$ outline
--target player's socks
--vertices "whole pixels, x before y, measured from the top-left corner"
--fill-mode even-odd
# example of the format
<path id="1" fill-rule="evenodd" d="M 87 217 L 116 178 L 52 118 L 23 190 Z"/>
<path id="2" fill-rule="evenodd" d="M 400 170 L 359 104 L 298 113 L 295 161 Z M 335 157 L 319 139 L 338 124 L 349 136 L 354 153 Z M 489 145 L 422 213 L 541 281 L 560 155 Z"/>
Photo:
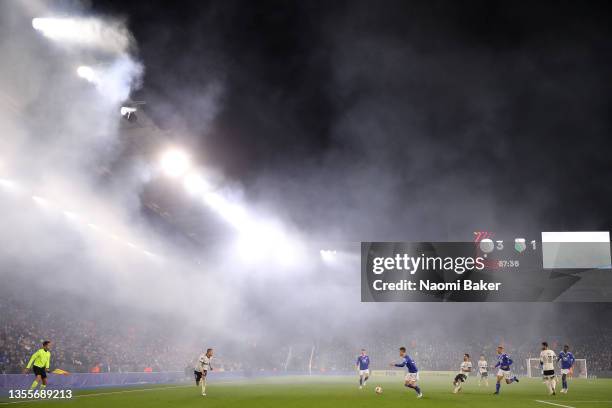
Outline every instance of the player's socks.
<path id="1" fill-rule="evenodd" d="M 501 384 L 500 383 L 496 383 L 496 389 L 495 393 L 498 394 L 499 394 L 501 386 Z"/>
<path id="2" fill-rule="evenodd" d="M 418 385 L 406 384 L 405 385 L 406 387 L 411 388 L 415 390 L 417 394 L 421 394 L 421 391 Z"/>
<path id="3" fill-rule="evenodd" d="M 39 381 L 34 380 L 32 384 L 31 385 L 30 390 L 33 390 L 37 388 L 39 383 L 37 382 Z"/>
<path id="4" fill-rule="evenodd" d="M 422 393 L 420 388 L 418 385 L 414 387 L 415 390 L 419 396 L 422 396 Z"/>
<path id="5" fill-rule="evenodd" d="M 41 390 L 42 390 L 46 389 L 46 385 L 44 384 L 41 385 Z"/>
<path id="6" fill-rule="evenodd" d="M 365 386 L 369 378 L 369 376 L 366 376 L 363 382 L 364 387 Z"/>
<path id="7" fill-rule="evenodd" d="M 360 377 L 359 382 L 360 388 L 363 384 L 363 379 L 364 378 Z"/>

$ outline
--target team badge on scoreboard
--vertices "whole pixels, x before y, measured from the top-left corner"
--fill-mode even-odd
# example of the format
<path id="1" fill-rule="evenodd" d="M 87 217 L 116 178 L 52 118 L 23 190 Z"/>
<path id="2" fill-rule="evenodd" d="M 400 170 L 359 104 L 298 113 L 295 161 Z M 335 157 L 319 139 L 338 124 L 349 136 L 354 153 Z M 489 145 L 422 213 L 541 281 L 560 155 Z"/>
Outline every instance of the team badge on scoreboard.
<path id="1" fill-rule="evenodd" d="M 514 246 L 516 251 L 520 253 L 521 253 L 526 250 L 526 243 L 524 238 L 515 238 L 515 244 Z"/>

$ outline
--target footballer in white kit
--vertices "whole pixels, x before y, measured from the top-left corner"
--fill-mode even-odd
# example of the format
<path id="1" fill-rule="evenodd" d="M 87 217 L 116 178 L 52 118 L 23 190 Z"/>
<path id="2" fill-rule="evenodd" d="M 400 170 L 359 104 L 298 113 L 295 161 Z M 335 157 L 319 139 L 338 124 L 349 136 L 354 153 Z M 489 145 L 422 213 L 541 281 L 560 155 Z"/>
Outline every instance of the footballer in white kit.
<path id="1" fill-rule="evenodd" d="M 200 385 L 202 392 L 202 396 L 206 396 L 206 380 L 208 371 L 212 371 L 211 360 L 213 356 L 213 349 L 209 347 L 205 353 L 201 354 L 196 363 L 194 370 L 196 385 Z"/>
<path id="2" fill-rule="evenodd" d="M 479 360 L 478 363 L 478 375 L 479 373 L 478 385 L 481 386 L 481 382 L 485 382 L 485 386 L 488 386 L 488 364 L 486 360 L 484 355 L 481 355 Z"/>
<path id="3" fill-rule="evenodd" d="M 556 395 L 556 382 L 555 371 L 556 353 L 548 348 L 548 342 L 542 342 L 542 349 L 540 355 L 540 364 L 542 368 L 543 381 L 546 385 L 550 395 Z"/>
<path id="4" fill-rule="evenodd" d="M 463 383 L 467 380 L 469 374 L 472 370 L 472 362 L 470 361 L 470 357 L 468 353 L 464 354 L 462 363 L 460 364 L 460 368 L 459 372 L 455 377 L 453 382 L 454 388 L 453 393 L 459 392 L 462 388 Z"/>

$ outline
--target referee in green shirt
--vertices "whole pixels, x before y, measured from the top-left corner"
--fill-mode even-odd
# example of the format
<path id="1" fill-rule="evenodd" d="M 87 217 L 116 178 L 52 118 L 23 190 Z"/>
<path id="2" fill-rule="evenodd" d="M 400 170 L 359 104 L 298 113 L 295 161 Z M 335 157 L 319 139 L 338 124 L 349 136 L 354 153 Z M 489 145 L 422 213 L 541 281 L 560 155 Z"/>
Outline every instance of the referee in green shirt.
<path id="1" fill-rule="evenodd" d="M 42 343 L 42 348 L 36 351 L 31 357 L 24 371 L 26 374 L 31 367 L 36 377 L 30 388 L 31 390 L 35 390 L 42 381 L 41 390 L 45 389 L 47 384 L 47 372 L 50 366 L 50 361 L 51 355 L 50 350 L 52 343 L 48 339 Z"/>

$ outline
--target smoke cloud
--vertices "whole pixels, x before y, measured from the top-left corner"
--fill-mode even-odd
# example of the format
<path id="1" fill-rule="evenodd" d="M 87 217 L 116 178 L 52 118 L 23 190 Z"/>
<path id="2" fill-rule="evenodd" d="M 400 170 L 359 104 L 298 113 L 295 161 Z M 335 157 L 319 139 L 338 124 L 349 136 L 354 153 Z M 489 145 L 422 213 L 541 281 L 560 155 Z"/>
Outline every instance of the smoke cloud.
<path id="1" fill-rule="evenodd" d="M 541 334 L 566 309 L 556 305 L 510 305 L 360 304 L 359 241 L 391 240 L 416 241 L 469 240 L 474 230 L 530 232 L 555 224 L 546 216 L 562 196 L 560 176 L 552 171 L 533 178 L 551 139 L 524 147 L 533 135 L 568 123 L 547 116 L 533 129 L 512 129 L 516 104 L 522 101 L 520 92 L 505 85 L 508 76 L 513 84 L 545 76 L 535 60 L 536 50 L 528 49 L 522 59 L 513 51 L 493 58 L 489 51 L 451 43 L 452 51 L 399 40 L 390 35 L 366 32 L 351 22 L 368 20 L 366 10 L 359 7 L 339 19 L 323 20 L 315 36 L 322 48 L 302 62 L 325 67 L 326 126 L 304 126 L 302 98 L 284 95 L 285 82 L 264 75 L 268 67 L 250 53 L 240 53 L 234 62 L 219 34 L 206 57 L 217 56 L 223 75 L 215 69 L 201 69 L 205 78 L 199 82 L 183 74 L 184 67 L 199 67 L 197 57 L 186 57 L 166 73 L 168 88 L 158 84 L 151 100 L 168 99 L 151 108 L 163 124 L 140 131 L 136 149 L 125 139 L 120 107 L 147 83 L 148 68 L 140 57 L 139 47 L 152 47 L 158 36 L 137 44 L 124 19 L 98 15 L 68 2 L 59 10 L 44 2 L 32 1 L 21 4 L 0 2 L 0 173 L 0 270 L 7 291 L 25 294 L 44 289 L 55 296 L 55 310 L 71 304 L 65 298 L 81 299 L 91 307 L 119 307 L 128 316 L 164 316 L 162 330 L 176 332 L 177 342 L 186 336 L 266 342 L 283 345 L 334 338 L 355 342 L 361 326 L 373 333 L 386 333 L 395 341 L 406 341 L 414 331 L 439 337 L 451 333 L 468 338 L 482 332 L 511 335 L 520 331 Z M 156 163 L 159 150 L 172 143 L 191 147 L 214 187 L 204 199 L 197 199 L 162 178 Z M 147 194 L 171 203 L 168 218 L 181 219 L 174 230 L 146 212 Z M 536 99 L 547 100 L 551 86 L 565 79 L 561 76 L 530 88 Z M 597 213 L 582 216 L 582 229 L 596 229 L 608 221 Z M 175 231 L 186 226 L 204 235 L 194 241 Z M 153 62 L 154 80 L 160 78 L 158 65 L 167 66 L 164 56 Z M 335 257 L 320 258 L 320 249 L 337 250 Z M 234 208 L 246 211 L 249 222 L 236 218 Z M 532 158 L 524 168 L 515 156 L 523 154 Z M 607 187 L 588 181 L 591 191 L 604 191 Z M 583 85 L 592 91 L 598 83 L 592 78 Z M 512 146 L 512 139 L 520 132 L 521 147 Z M 595 127 L 588 132 L 595 140 L 602 136 Z M 563 159 L 568 152 L 554 150 L 556 159 Z M 588 306 L 576 306 L 576 320 Z M 234 12 L 214 9 L 207 16 Z M 518 74 L 502 68 L 512 63 Z M 571 90 L 558 97 L 568 102 Z"/>

